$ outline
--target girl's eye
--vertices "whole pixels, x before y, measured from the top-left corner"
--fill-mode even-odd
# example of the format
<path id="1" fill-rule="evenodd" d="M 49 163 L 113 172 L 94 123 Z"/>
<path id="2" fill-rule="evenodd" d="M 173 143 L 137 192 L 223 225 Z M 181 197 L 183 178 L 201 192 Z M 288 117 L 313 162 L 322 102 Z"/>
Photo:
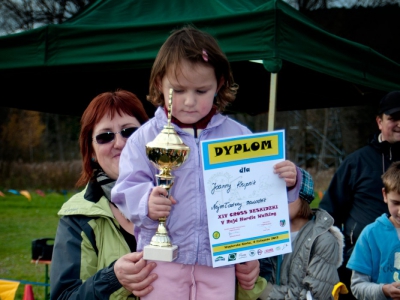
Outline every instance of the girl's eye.
<path id="1" fill-rule="evenodd" d="M 198 90 L 197 93 L 201 94 L 205 94 L 207 92 L 205 91 Z"/>
<path id="2" fill-rule="evenodd" d="M 174 89 L 175 94 L 176 93 L 180 93 L 184 91 L 182 90 L 178 90 Z"/>

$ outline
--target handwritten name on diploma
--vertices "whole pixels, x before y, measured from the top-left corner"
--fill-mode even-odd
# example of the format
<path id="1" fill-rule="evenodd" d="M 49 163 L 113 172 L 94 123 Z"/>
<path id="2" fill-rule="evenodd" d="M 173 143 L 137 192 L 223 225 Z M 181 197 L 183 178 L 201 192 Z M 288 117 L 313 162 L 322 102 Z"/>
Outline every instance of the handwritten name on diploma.
<path id="1" fill-rule="evenodd" d="M 226 191 L 226 193 L 229 193 L 231 191 L 232 185 L 231 183 L 223 184 L 219 184 L 215 182 L 214 182 L 210 185 L 212 186 L 211 190 L 211 194 L 213 194 L 217 191 Z M 236 188 L 241 188 L 246 189 L 247 187 L 256 185 L 256 180 L 252 180 L 250 181 L 245 183 L 241 181 L 240 181 L 236 184 Z"/>

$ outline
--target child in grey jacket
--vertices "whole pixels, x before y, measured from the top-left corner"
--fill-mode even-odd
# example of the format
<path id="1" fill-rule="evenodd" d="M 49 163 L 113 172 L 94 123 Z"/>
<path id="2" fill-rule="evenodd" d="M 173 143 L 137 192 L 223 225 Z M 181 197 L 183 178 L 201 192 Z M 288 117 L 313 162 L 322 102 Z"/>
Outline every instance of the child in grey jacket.
<path id="1" fill-rule="evenodd" d="M 332 293 L 339 280 L 337 269 L 342 263 L 343 251 L 343 236 L 338 228 L 333 225 L 333 218 L 325 211 L 321 209 L 311 209 L 310 204 L 314 198 L 313 180 L 309 173 L 302 169 L 302 183 L 299 198 L 295 201 L 289 204 L 289 214 L 291 230 L 292 252 L 287 254 L 268 258 L 261 260 L 261 275 L 268 281 L 266 286 L 258 297 L 262 299 L 297 299 L 301 300 L 316 299 L 334 299 Z"/>

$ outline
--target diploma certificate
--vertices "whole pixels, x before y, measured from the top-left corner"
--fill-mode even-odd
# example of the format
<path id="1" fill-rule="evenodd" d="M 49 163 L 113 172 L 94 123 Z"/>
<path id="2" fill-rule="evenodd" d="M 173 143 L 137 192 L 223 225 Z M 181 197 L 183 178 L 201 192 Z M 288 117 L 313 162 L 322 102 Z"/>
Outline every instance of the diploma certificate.
<path id="1" fill-rule="evenodd" d="M 273 172 L 273 166 L 277 163 L 285 160 L 284 130 L 203 141 L 201 143 L 203 170 L 206 200 L 209 235 L 213 267 L 228 265 L 292 252 L 291 244 L 287 192 L 285 181 Z"/>

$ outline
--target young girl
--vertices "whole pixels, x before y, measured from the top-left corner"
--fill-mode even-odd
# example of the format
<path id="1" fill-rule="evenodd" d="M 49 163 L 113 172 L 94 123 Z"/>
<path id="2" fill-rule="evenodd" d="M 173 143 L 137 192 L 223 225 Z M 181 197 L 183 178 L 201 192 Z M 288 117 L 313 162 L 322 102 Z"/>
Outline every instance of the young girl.
<path id="1" fill-rule="evenodd" d="M 220 114 L 228 104 L 234 101 L 238 87 L 234 82 L 228 60 L 213 37 L 190 26 L 186 26 L 171 35 L 160 49 L 153 66 L 150 79 L 150 89 L 148 98 L 154 105 L 159 106 L 154 117 L 137 131 L 128 141 L 120 159 L 120 175 L 112 193 L 112 200 L 134 224 L 140 250 L 149 243 L 157 228 L 159 218 L 168 216 L 167 225 L 172 244 L 177 245 L 179 253 L 177 259 L 172 262 L 157 262 L 157 273 L 159 278 L 153 285 L 154 289 L 145 299 L 215 299 L 234 299 L 235 287 L 235 270 L 232 266 L 213 268 L 207 222 L 205 194 L 202 175 L 200 141 L 210 139 L 249 134 L 250 130 L 231 119 Z M 175 179 L 170 191 L 171 197 L 167 198 L 167 190 L 155 185 L 155 175 L 159 172 L 149 161 L 146 155 L 145 147 L 147 143 L 153 141 L 167 123 L 167 110 L 169 91 L 173 88 L 172 122 L 176 131 L 182 140 L 190 149 L 190 154 L 185 163 L 173 172 Z M 294 201 L 297 197 L 299 189 L 296 166 L 287 160 L 276 165 L 275 172 L 286 181 L 287 186 L 293 187 L 289 193 Z"/>

